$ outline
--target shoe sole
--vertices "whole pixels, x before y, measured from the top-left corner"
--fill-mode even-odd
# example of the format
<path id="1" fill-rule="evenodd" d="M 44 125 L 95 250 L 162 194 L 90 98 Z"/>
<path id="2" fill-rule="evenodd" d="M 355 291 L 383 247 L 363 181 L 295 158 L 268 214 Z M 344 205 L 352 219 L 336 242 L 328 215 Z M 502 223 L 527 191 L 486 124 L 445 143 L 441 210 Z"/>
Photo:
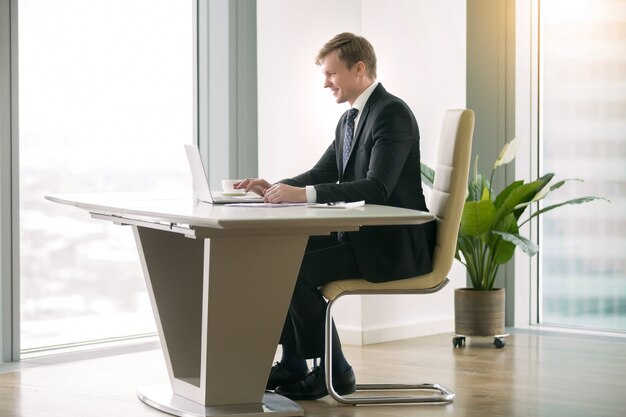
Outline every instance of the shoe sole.
<path id="1" fill-rule="evenodd" d="M 303 375 L 296 378 L 293 378 L 293 380 L 289 381 L 282 382 L 279 384 L 274 385 L 274 386 L 272 389 L 270 384 L 266 385 L 266 391 L 274 391 L 277 387 L 282 385 L 286 385 L 298 382 L 306 377 L 306 374 L 303 374 Z"/>

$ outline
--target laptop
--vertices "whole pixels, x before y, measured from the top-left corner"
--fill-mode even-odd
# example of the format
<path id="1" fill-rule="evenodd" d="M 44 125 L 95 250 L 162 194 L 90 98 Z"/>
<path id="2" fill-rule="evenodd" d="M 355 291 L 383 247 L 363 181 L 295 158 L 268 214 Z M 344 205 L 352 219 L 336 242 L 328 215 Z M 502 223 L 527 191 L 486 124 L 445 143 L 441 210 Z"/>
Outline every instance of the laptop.
<path id="1" fill-rule="evenodd" d="M 199 150 L 197 146 L 184 144 L 192 176 L 193 188 L 195 194 L 200 201 L 212 204 L 248 203 L 264 203 L 263 197 L 244 194 L 240 196 L 224 196 L 223 193 L 211 193 L 208 179 L 205 173 Z"/>

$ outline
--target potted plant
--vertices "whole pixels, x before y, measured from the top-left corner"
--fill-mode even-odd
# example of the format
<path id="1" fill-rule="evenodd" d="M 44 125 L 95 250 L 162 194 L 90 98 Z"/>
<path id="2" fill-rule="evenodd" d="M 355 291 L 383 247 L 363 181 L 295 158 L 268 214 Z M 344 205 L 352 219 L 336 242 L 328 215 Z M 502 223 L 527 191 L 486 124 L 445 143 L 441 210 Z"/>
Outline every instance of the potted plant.
<path id="1" fill-rule="evenodd" d="M 520 234 L 520 228 L 533 218 L 564 205 L 579 204 L 603 198 L 594 196 L 589 196 L 572 199 L 544 207 L 523 218 L 527 208 L 561 187 L 569 181 L 582 181 L 578 179 L 566 179 L 551 183 L 555 174 L 550 173 L 527 183 L 521 180 L 514 181 L 495 196 L 491 185 L 496 169 L 514 160 L 518 144 L 517 138 L 505 145 L 494 164 L 489 180 L 478 172 L 476 159 L 473 175 L 468 182 L 468 191 L 457 240 L 456 258 L 466 267 L 472 286 L 471 288 L 460 288 L 455 290 L 455 331 L 458 336 L 453 339 L 454 346 L 461 346 L 464 342 L 464 336 L 496 336 L 494 344 L 498 347 L 503 347 L 505 308 L 505 294 L 503 288 L 494 288 L 494 284 L 499 268 L 511 260 L 517 247 L 530 256 L 534 256 L 538 251 L 537 245 Z M 432 186 L 436 172 L 422 164 L 422 177 L 427 186 Z"/>

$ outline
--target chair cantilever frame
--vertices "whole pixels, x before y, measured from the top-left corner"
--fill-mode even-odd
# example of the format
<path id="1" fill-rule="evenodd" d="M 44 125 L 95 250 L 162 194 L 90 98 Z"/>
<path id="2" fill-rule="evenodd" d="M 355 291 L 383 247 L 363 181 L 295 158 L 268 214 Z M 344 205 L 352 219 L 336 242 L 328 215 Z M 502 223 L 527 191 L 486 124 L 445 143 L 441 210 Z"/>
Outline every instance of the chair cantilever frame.
<path id="1" fill-rule="evenodd" d="M 325 373 L 327 389 L 331 397 L 340 403 L 353 405 L 364 404 L 407 403 L 447 403 L 453 401 L 455 394 L 452 390 L 443 385 L 434 383 L 408 384 L 357 384 L 357 391 L 408 390 L 417 390 L 421 391 L 426 390 L 439 392 L 439 394 L 429 396 L 423 395 L 412 397 L 392 396 L 352 397 L 345 397 L 338 394 L 334 389 L 332 385 L 332 339 L 331 335 L 332 329 L 332 308 L 335 302 L 343 296 L 350 295 L 383 295 L 395 294 L 399 295 L 416 294 L 427 294 L 437 292 L 448 284 L 449 280 L 447 278 L 435 287 L 419 290 L 358 290 L 346 291 L 341 293 L 328 303 L 325 325 Z"/>
<path id="2" fill-rule="evenodd" d="M 353 405 L 362 404 L 417 403 L 448 403 L 454 401 L 455 393 L 444 385 L 433 383 L 409 384 L 357 384 L 357 391 L 408 390 L 433 392 L 433 395 L 399 396 L 341 396 L 332 387 L 332 308 L 339 298 L 349 295 L 430 294 L 438 291 L 445 287 L 449 281 L 447 277 L 453 262 L 456 246 L 456 240 L 460 223 L 467 187 L 474 122 L 474 113 L 470 110 L 448 110 L 444 118 L 438 152 L 435 181 L 429 202 L 430 209 L 436 215 L 438 224 L 437 240 L 433 258 L 433 272 L 424 275 L 401 280 L 378 283 L 372 283 L 362 279 L 350 279 L 332 282 L 322 287 L 322 294 L 328 301 L 325 324 L 325 371 L 326 385 L 330 396 L 340 403 Z"/>

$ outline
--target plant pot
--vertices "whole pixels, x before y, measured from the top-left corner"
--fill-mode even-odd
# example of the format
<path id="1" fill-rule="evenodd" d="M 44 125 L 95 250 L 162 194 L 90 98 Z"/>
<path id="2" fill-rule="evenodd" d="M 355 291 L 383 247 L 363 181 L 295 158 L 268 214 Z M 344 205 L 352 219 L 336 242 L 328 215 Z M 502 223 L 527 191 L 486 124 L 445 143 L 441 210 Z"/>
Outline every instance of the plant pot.
<path id="1" fill-rule="evenodd" d="M 455 290 L 455 331 L 457 335 L 472 336 L 490 336 L 501 335 L 505 333 L 505 292 L 504 288 L 499 288 L 488 291 L 476 291 L 470 288 L 459 288 Z"/>

